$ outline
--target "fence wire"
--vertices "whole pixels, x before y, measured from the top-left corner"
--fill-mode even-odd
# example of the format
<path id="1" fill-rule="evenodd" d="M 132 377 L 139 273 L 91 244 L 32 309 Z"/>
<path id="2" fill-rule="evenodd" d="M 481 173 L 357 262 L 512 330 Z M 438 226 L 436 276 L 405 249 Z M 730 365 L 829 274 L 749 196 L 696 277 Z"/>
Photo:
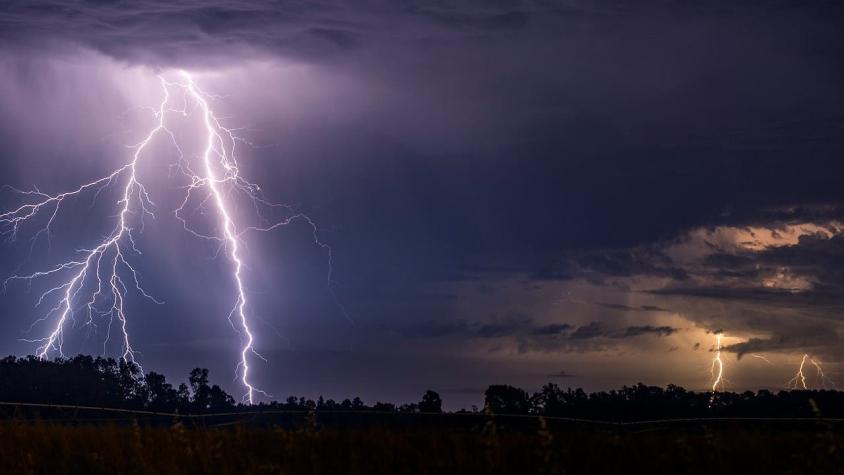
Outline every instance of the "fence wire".
<path id="1" fill-rule="evenodd" d="M 7 418 L 20 418 L 27 419 L 24 409 L 41 409 L 65 411 L 73 411 L 73 416 L 50 417 L 42 413 L 36 413 L 35 417 L 41 420 L 55 422 L 79 421 L 94 422 L 103 422 L 123 420 L 120 416 L 138 416 L 146 418 L 165 418 L 177 421 L 193 421 L 201 423 L 206 421 L 218 419 L 232 419 L 232 420 L 211 425 L 219 426 L 253 422 L 273 416 L 312 417 L 350 416 L 359 417 L 407 418 L 476 419 L 480 421 L 498 419 L 507 420 L 544 421 L 614 427 L 687 424 L 692 423 L 814 423 L 837 424 L 844 423 L 844 418 L 814 417 L 719 417 L 671 418 L 623 421 L 615 421 L 595 419 L 533 414 L 499 414 L 484 412 L 403 412 L 368 410 L 295 410 L 267 409 L 204 413 L 174 413 L 135 409 L 80 405 L 16 402 L 0 401 L 0 407 L 11 408 L 12 412 Z M 118 417 L 80 417 L 79 412 L 113 415 Z"/>

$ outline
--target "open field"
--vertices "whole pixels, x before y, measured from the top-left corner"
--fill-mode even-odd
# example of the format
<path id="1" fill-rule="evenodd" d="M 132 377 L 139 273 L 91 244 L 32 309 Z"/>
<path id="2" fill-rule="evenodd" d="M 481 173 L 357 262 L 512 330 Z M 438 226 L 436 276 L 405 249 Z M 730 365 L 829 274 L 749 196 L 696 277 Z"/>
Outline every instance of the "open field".
<path id="1" fill-rule="evenodd" d="M 380 401 L 368 406 L 359 398 L 338 401 L 298 397 L 254 405 L 240 405 L 207 378 L 207 370 L 194 369 L 187 383 L 175 387 L 154 371 L 142 377 L 138 368 L 121 361 L 81 356 L 67 360 L 45 361 L 34 358 L 0 360 L 0 460 L 0 473 L 80 473 L 93 474 L 154 473 L 193 474 L 202 473 L 377 474 L 408 473 L 558 474 L 647 472 L 654 473 L 841 473 L 844 449 L 844 391 L 808 390 L 743 392 L 692 392 L 673 385 L 663 388 L 641 384 L 595 393 L 548 384 L 533 394 L 509 385 L 490 385 L 484 393 L 484 409 L 443 413 L 438 393 L 428 390 L 418 403 L 397 405 Z"/>
<path id="2" fill-rule="evenodd" d="M 82 473 L 95 474 L 134 473 L 222 473 L 241 474 L 264 473 L 357 474 L 424 473 L 624 473 L 646 470 L 653 473 L 840 473 L 844 448 L 844 426 L 822 423 L 714 421 L 610 427 L 572 423 L 555 425 L 551 430 L 538 419 L 535 430 L 510 430 L 504 422 L 491 420 L 470 430 L 401 430 L 378 427 L 359 429 L 286 429 L 240 425 L 212 427 L 191 427 L 181 424 L 148 426 L 144 423 L 100 424 L 61 424 L 42 422 L 7 421 L 0 423 L 0 473 Z"/>

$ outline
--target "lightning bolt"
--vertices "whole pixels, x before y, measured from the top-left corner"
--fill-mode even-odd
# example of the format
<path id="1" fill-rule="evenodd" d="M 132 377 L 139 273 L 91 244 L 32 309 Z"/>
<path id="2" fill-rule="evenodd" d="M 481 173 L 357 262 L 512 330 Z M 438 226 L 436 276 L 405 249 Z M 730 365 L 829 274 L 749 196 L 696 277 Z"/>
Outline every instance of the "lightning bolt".
<path id="1" fill-rule="evenodd" d="M 319 240 L 317 227 L 312 219 L 287 206 L 268 202 L 261 197 L 259 186 L 244 179 L 240 173 L 235 154 L 236 144 L 245 140 L 235 135 L 234 130 L 223 126 L 209 104 L 210 95 L 202 91 L 188 72 L 180 71 L 180 81 L 168 81 L 162 76 L 158 77 L 163 93 L 159 107 L 153 110 L 155 125 L 140 142 L 133 146 L 134 151 L 129 161 L 109 174 L 84 184 L 70 191 L 51 195 L 35 189 L 27 191 L 6 187 L 25 197 L 29 202 L 0 214 L 0 234 L 14 241 L 25 223 L 35 221 L 38 216 L 47 216 L 46 225 L 31 238 L 33 246 L 41 235 L 51 238 L 53 225 L 65 202 L 92 192 L 95 201 L 103 191 L 122 180 L 122 193 L 118 201 L 117 223 L 111 232 L 92 248 L 79 250 L 78 256 L 44 270 L 22 275 L 13 275 L 3 282 L 3 291 L 14 281 L 32 282 L 37 279 L 62 277 L 59 284 L 43 292 L 37 300 L 36 308 L 54 298 L 55 305 L 32 325 L 56 317 L 52 330 L 44 338 L 25 340 L 37 344 L 36 352 L 39 358 L 45 359 L 53 352 L 63 357 L 64 331 L 69 319 L 75 321 L 75 313 L 81 309 L 88 315 L 84 325 L 95 325 L 96 317 L 109 317 L 104 350 L 108 342 L 112 323 L 118 321 L 122 337 L 122 360 L 138 364 L 130 342 L 125 300 L 130 288 L 157 304 L 164 304 L 145 291 L 131 258 L 142 255 L 136 244 L 136 234 L 143 232 L 145 217 L 155 218 L 154 205 L 145 187 L 138 178 L 137 169 L 150 143 L 159 135 L 168 136 L 179 155 L 178 162 L 170 166 L 189 181 L 182 203 L 174 212 L 186 231 L 199 238 L 218 243 L 218 253 L 225 252 L 231 265 L 230 272 L 236 292 L 235 302 L 228 316 L 229 323 L 241 334 L 243 344 L 235 371 L 245 389 L 244 400 L 254 404 L 255 392 L 267 395 L 251 383 L 249 362 L 252 357 L 262 358 L 254 346 L 255 340 L 247 312 L 246 286 L 243 278 L 244 263 L 241 253 L 242 235 L 249 231 L 270 231 L 296 221 L 303 221 L 310 227 L 314 243 L 328 253 L 328 285 L 330 291 L 332 263 L 331 247 Z M 183 153 L 173 132 L 167 126 L 167 114 L 189 115 L 189 104 L 201 113 L 205 146 L 196 171 Z M 239 192 L 250 200 L 261 219 L 261 207 L 282 208 L 291 213 L 282 220 L 264 225 L 238 228 L 232 210 L 232 191 Z M 218 234 L 203 233 L 192 228 L 184 214 L 192 199 L 202 191 L 206 194 L 200 206 L 212 202 L 217 218 Z M 182 108 L 171 108 L 172 90 L 182 91 Z"/>
<path id="2" fill-rule="evenodd" d="M 801 361 L 795 376 L 786 383 L 786 387 L 789 389 L 795 390 L 799 389 L 806 390 L 808 389 L 807 378 L 804 373 L 804 368 L 807 362 L 807 361 L 815 367 L 817 382 L 821 388 L 826 388 L 828 384 L 833 386 L 836 384 L 826 376 L 823 370 L 821 362 L 814 358 L 810 358 L 809 354 L 803 354 Z"/>
<path id="3" fill-rule="evenodd" d="M 233 312 L 237 313 L 246 340 L 241 352 L 241 359 L 238 364 L 241 370 L 241 381 L 247 389 L 247 399 L 253 404 L 255 388 L 250 384 L 248 377 L 249 368 L 248 357 L 250 353 L 260 357 L 253 347 L 254 337 L 248 323 L 245 311 L 247 301 L 241 274 L 243 265 L 239 253 L 239 244 L 236 230 L 218 185 L 220 181 L 215 174 L 213 161 L 215 156 L 223 168 L 225 174 L 223 180 L 239 180 L 237 164 L 227 152 L 226 143 L 220 132 L 226 133 L 233 147 L 237 140 L 229 130 L 222 127 L 211 111 L 206 100 L 200 92 L 188 72 L 182 71 L 182 75 L 187 82 L 186 89 L 202 110 L 203 121 L 207 134 L 207 144 L 202 158 L 205 177 L 192 176 L 193 183 L 206 183 L 214 199 L 221 223 L 226 246 L 234 268 L 232 273 L 237 289 L 237 298 Z M 251 189 L 254 185 L 246 183 L 247 189 Z"/>
<path id="4" fill-rule="evenodd" d="M 786 383 L 787 387 L 790 389 L 800 389 L 807 390 L 806 378 L 803 372 L 804 367 L 808 358 L 808 354 L 803 354 L 798 370 L 794 377 Z"/>
<path id="5" fill-rule="evenodd" d="M 823 371 L 822 364 L 819 360 L 813 358 L 809 360 L 813 366 L 815 366 L 817 372 L 816 375 L 821 387 L 825 389 L 830 385 L 834 387 L 835 385 L 834 381 L 827 377 Z"/>
<path id="6" fill-rule="evenodd" d="M 721 342 L 723 334 L 721 333 L 716 333 L 715 336 L 716 340 L 714 357 L 711 363 L 710 371 L 712 379 L 711 391 L 714 393 L 718 391 L 719 385 L 722 391 L 725 389 L 724 366 L 721 356 L 721 352 L 722 346 Z"/>

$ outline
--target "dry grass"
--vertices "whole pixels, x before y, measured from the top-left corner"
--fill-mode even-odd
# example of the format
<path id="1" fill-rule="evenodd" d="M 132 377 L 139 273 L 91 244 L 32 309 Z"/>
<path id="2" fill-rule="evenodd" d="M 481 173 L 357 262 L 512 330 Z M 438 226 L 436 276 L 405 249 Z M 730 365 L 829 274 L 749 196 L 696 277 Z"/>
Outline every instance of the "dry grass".
<path id="1" fill-rule="evenodd" d="M 297 431 L 241 426 L 223 428 L 145 427 L 135 425 L 61 425 L 41 423 L 0 422 L 0 473 L 171 474 L 221 473 L 226 474 L 289 474 L 496 473 L 629 473 L 647 471 L 654 473 L 839 473 L 842 469 L 841 453 L 844 433 L 820 426 L 803 427 L 728 425 L 641 428 L 633 430 L 570 427 L 532 432 L 504 431 L 490 424 L 475 431 L 442 430 L 404 431 L 382 429 L 350 430 L 325 429 Z"/>

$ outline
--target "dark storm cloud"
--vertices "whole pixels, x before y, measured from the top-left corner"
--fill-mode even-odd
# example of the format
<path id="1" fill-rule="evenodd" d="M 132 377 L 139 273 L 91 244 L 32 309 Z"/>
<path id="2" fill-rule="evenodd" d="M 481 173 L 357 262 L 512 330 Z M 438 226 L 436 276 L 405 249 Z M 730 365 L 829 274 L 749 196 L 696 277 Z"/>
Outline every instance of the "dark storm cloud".
<path id="1" fill-rule="evenodd" d="M 674 334 L 678 329 L 668 326 L 654 326 L 650 325 L 634 326 L 630 326 L 621 330 L 607 330 L 604 325 L 599 322 L 591 322 L 587 325 L 579 327 L 569 336 L 573 340 L 579 340 L 592 339 L 601 337 L 618 339 L 631 338 L 645 335 L 662 336 L 666 336 Z"/>
<path id="2" fill-rule="evenodd" d="M 483 324 L 478 328 L 475 333 L 479 338 L 492 338 L 512 336 L 513 335 L 532 325 L 532 319 L 521 319 L 519 320 L 512 320 L 508 322 Z"/>
<path id="3" fill-rule="evenodd" d="M 844 236 L 840 235 L 829 238 L 808 235 L 801 237 L 797 245 L 772 249 L 760 255 L 759 259 L 764 265 L 779 266 L 787 266 L 795 273 L 810 276 L 818 282 L 819 292 L 839 292 L 844 290 L 844 242 Z"/>
<path id="4" fill-rule="evenodd" d="M 776 305 L 781 304 L 791 306 L 797 306 L 812 305 L 820 302 L 816 301 L 820 295 L 816 292 L 798 293 L 785 289 L 771 289 L 758 286 L 749 287 L 701 286 L 699 287 L 680 287 L 649 291 L 656 295 L 674 295 L 707 298 L 717 300 L 734 301 L 766 302 Z M 830 299 L 835 299 L 836 295 L 828 295 Z"/>
<path id="5" fill-rule="evenodd" d="M 793 245 L 775 247 L 757 252 L 747 251 L 741 254 L 711 254 L 695 272 L 746 283 L 732 285 L 683 287 L 681 282 L 675 287 L 651 291 L 656 294 L 671 295 L 684 295 L 722 300 L 754 301 L 795 308 L 808 308 L 824 305 L 844 305 L 844 236 L 838 235 L 830 237 L 814 235 L 804 235 Z M 769 288 L 750 284 L 788 269 L 788 276 L 806 278 L 812 282 L 811 288 L 797 290 L 789 288 Z"/>
<path id="6" fill-rule="evenodd" d="M 565 277 L 560 280 L 569 280 L 577 278 L 586 278 L 597 284 L 602 284 L 614 278 L 627 278 L 637 276 L 648 276 L 669 278 L 676 281 L 684 281 L 689 277 L 688 271 L 675 263 L 657 246 L 650 245 L 621 249 L 605 249 L 592 252 L 587 251 L 575 253 L 567 259 L 562 259 L 556 264 L 557 268 L 532 273 L 531 278 L 538 280 L 558 279 L 557 275 Z M 637 310 L 620 304 L 597 303 L 602 307 L 623 310 Z M 651 309 L 639 308 L 638 310 L 645 310 L 659 311 L 656 307 Z"/>
<path id="7" fill-rule="evenodd" d="M 778 334 L 768 338 L 752 338 L 747 341 L 723 347 L 725 351 L 736 353 L 739 358 L 749 353 L 788 352 L 829 353 L 829 349 L 840 347 L 842 341 L 838 328 L 828 325 L 808 324 L 804 326 L 794 326 L 788 334 Z M 840 350 L 836 351 L 840 357 Z"/>
<path id="8" fill-rule="evenodd" d="M 468 333 L 469 329 L 467 325 L 463 322 L 446 322 L 428 321 L 401 328 L 399 332 L 404 336 L 408 338 L 436 338 L 457 335 L 464 335 Z"/>
<path id="9" fill-rule="evenodd" d="M 572 374 L 565 371 L 558 371 L 560 372 L 549 374 L 546 376 L 550 378 L 561 379 L 575 378 L 577 376 L 574 374 Z"/>
<path id="10" fill-rule="evenodd" d="M 635 307 L 630 306 L 622 304 L 608 303 L 597 303 L 599 306 L 610 309 L 617 310 L 632 312 L 671 312 L 671 310 L 657 306 L 651 305 L 643 305 Z"/>
<path id="11" fill-rule="evenodd" d="M 471 338 L 494 338 L 514 335 L 530 327 L 531 322 L 528 318 L 523 320 L 509 320 L 504 322 L 488 323 L 469 323 L 461 321 L 454 322 L 450 321 L 436 321 L 432 320 L 414 323 L 400 327 L 397 332 L 404 337 L 411 339 L 422 339 L 456 337 Z"/>
<path id="12" fill-rule="evenodd" d="M 641 337 L 663 337 L 672 335 L 680 329 L 668 326 L 638 325 L 619 328 L 610 326 L 601 322 L 593 321 L 570 332 L 568 327 L 564 332 L 553 332 L 549 329 L 556 329 L 558 325 L 549 325 L 544 327 L 536 328 L 531 332 L 524 332 L 515 336 L 518 353 L 534 352 L 553 353 L 557 352 L 570 353 L 578 353 L 615 350 L 637 342 L 629 341 Z"/>
<path id="13" fill-rule="evenodd" d="M 709 333 L 734 335 L 748 331 L 765 333 L 767 337 L 752 337 L 743 342 L 727 345 L 724 350 L 742 356 L 749 353 L 776 353 L 809 352 L 839 359 L 844 307 L 844 239 L 840 222 L 830 221 L 804 224 L 800 221 L 769 222 L 760 228 L 738 227 L 695 231 L 697 237 L 689 237 L 652 244 L 659 252 L 643 252 L 634 248 L 621 254 L 655 256 L 652 264 L 646 261 L 632 266 L 607 266 L 605 259 L 577 259 L 578 264 L 587 264 L 576 272 L 598 282 L 620 276 L 628 280 L 661 278 L 659 288 L 640 290 L 644 294 L 681 300 L 668 300 L 679 305 L 679 313 L 704 327 L 719 328 Z M 626 331 L 609 336 L 635 336 L 641 334 L 672 335 L 677 329 L 651 325 L 629 327 Z M 597 321 L 574 332 L 585 338 L 594 338 L 605 333 Z M 670 274 L 652 271 L 657 266 L 682 269 L 683 279 L 663 279 Z M 603 307 L 629 312 L 643 308 L 617 304 L 598 304 Z M 619 254 L 613 251 L 604 251 L 602 256 Z M 798 237 L 789 237 L 802 228 Z M 620 259 L 624 263 L 630 263 L 631 259 Z M 725 242 L 723 236 L 732 236 Z"/>
<path id="14" fill-rule="evenodd" d="M 556 335 L 561 334 L 566 332 L 572 328 L 572 326 L 568 324 L 549 324 L 533 329 L 532 332 L 533 335 Z"/>
<path id="15" fill-rule="evenodd" d="M 354 44 L 354 23 L 345 24 L 339 17 L 342 10 L 294 3 L 273 5 L 268 2 L 171 2 L 149 1 L 127 2 L 86 2 L 48 1 L 5 5 L 1 24 L 4 38 L 26 44 L 38 44 L 46 40 L 65 41 L 93 49 L 122 60 L 163 66 L 193 58 L 193 63 L 212 61 L 224 62 L 238 56 L 253 57 L 257 50 L 319 55 L 347 48 Z"/>
<path id="16" fill-rule="evenodd" d="M 571 330 L 573 326 L 566 323 L 555 323 L 538 325 L 528 318 L 512 318 L 490 323 L 475 322 L 471 323 L 460 322 L 454 323 L 429 321 L 404 327 L 398 331 L 403 337 L 412 339 L 460 338 L 516 340 L 523 351 L 531 349 L 573 351 L 581 351 L 585 348 L 590 347 L 591 343 L 583 344 L 588 340 L 602 339 L 604 345 L 610 345 L 609 339 L 618 340 L 650 335 L 659 337 L 673 335 L 679 329 L 668 326 L 639 325 L 620 328 L 610 328 L 600 322 L 591 322 Z"/>
<path id="17" fill-rule="evenodd" d="M 428 321 L 402 327 L 399 331 L 402 336 L 413 339 L 420 338 L 432 338 L 457 337 L 488 339 L 515 337 L 523 335 L 556 335 L 564 333 L 572 326 L 568 324 L 553 324 L 536 326 L 531 318 L 511 317 L 503 319 L 494 319 L 490 322 L 477 322 L 469 323 L 460 321 L 456 322 Z"/>
<path id="18" fill-rule="evenodd" d="M 603 324 L 599 322 L 591 322 L 587 325 L 578 327 L 571 335 L 569 339 L 576 340 L 583 340 L 597 338 L 605 335 L 606 331 Z"/>
<path id="19" fill-rule="evenodd" d="M 674 334 L 678 329 L 668 326 L 659 326 L 645 325 L 643 326 L 635 326 L 627 327 L 622 334 L 614 335 L 615 338 L 627 338 L 645 335 L 666 336 Z"/>
<path id="20" fill-rule="evenodd" d="M 67 42 L 96 50 L 120 60 L 157 66 L 221 64 L 237 59 L 254 59 L 269 55 L 279 55 L 311 61 L 344 53 L 349 50 L 403 37 L 407 39 L 422 38 L 432 33 L 467 32 L 479 33 L 518 29 L 529 22 L 529 12 L 482 2 L 463 2 L 453 5 L 431 5 L 426 2 L 288 2 L 240 1 L 173 2 L 157 0 L 91 2 L 49 1 L 4 3 L 0 26 L 3 38 L 23 45 L 38 46 L 49 43 Z"/>
<path id="21" fill-rule="evenodd" d="M 536 270 L 536 279 L 570 279 L 571 273 L 547 266 L 552 254 L 575 248 L 634 244 L 666 236 L 697 224 L 756 219 L 766 209 L 806 206 L 823 200 L 834 207 L 842 201 L 828 166 L 836 166 L 833 151 L 841 147 L 839 79 L 835 73 L 841 39 L 834 27 L 842 11 L 827 4 L 763 6 L 755 2 L 642 2 L 634 10 L 609 1 L 557 3 L 537 1 L 491 2 L 226 2 L 22 2 L 5 4 L 0 29 L 10 48 L 33 46 L 42 51 L 74 44 L 99 51 L 125 62 L 154 65 L 233 64 L 245 59 L 290 58 L 350 71 L 381 88 L 402 85 L 396 110 L 416 110 L 419 119 L 407 125 L 415 131 L 431 129 L 422 119 L 432 105 L 458 122 L 449 124 L 456 138 L 426 135 L 423 142 L 479 147 L 486 141 L 497 150 L 452 157 L 448 169 L 415 169 L 417 218 L 429 215 L 434 228 L 454 230 L 449 237 L 417 234 L 447 251 L 428 260 L 431 278 L 450 273 L 440 262 L 453 262 L 465 269 L 478 265 Z M 680 271 L 659 265 L 650 257 L 623 255 L 581 257 L 598 272 L 618 277 L 644 271 L 681 279 Z M 365 136 L 359 146 L 339 143 L 338 131 L 329 131 L 326 147 L 338 147 L 350 154 L 378 155 L 384 144 Z M 391 115 L 376 115 L 369 126 L 376 131 L 395 121 Z M 402 202 L 382 187 L 375 187 L 381 201 Z M 349 162 L 364 170 L 381 165 L 353 157 Z M 407 148 L 383 149 L 385 156 L 407 156 Z M 375 224 L 397 218 L 381 208 Z M 807 161 L 795 171 L 789 161 L 798 154 Z M 527 251 L 508 256 L 520 243 Z M 340 183 L 335 194 L 352 192 Z M 483 260 L 492 253 L 504 263 Z M 432 157 L 418 156 L 412 163 L 423 163 Z M 543 232 L 534 232 L 537 222 L 545 223 Z"/>

